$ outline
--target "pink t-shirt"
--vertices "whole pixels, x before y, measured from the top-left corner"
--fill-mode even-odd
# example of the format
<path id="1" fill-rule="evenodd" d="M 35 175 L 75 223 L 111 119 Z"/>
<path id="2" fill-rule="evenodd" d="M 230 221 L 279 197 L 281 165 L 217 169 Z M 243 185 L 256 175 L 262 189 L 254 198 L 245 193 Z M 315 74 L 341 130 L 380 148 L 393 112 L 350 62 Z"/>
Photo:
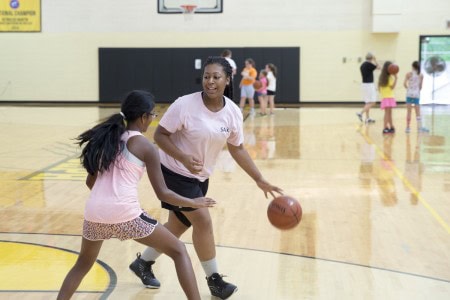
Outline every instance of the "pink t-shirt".
<path id="1" fill-rule="evenodd" d="M 84 219 L 88 221 L 100 223 L 108 223 L 112 224 L 124 222 L 132 220 L 139 216 L 142 212 L 138 197 L 138 183 L 142 176 L 145 170 L 145 163 L 128 151 L 126 144 L 129 138 L 142 134 L 137 131 L 127 131 L 122 135 L 121 139 L 125 144 L 123 151 L 118 155 L 114 164 L 110 166 L 109 170 L 98 175 L 85 207 Z"/>
<path id="2" fill-rule="evenodd" d="M 181 175 L 192 178 L 196 178 L 203 181 L 209 178 L 213 171 L 219 154 L 227 142 L 236 146 L 242 145 L 244 139 L 243 130 L 243 116 L 238 106 L 231 100 L 225 97 L 225 105 L 219 112 L 211 112 L 204 104 L 202 98 L 202 92 L 197 92 L 179 98 L 170 106 L 161 119 L 159 124 L 167 130 L 172 133 L 170 137 L 174 144 L 181 150 L 192 155 L 198 159 L 202 160 L 204 164 L 203 169 L 199 174 L 192 174 L 179 162 L 160 149 L 159 151 L 161 163 L 171 170 Z"/>
<path id="3" fill-rule="evenodd" d="M 267 82 L 268 82 L 266 77 L 262 77 L 258 80 L 260 81 L 262 85 L 260 89 L 259 89 L 256 91 L 262 94 L 265 95 L 267 94 Z"/>

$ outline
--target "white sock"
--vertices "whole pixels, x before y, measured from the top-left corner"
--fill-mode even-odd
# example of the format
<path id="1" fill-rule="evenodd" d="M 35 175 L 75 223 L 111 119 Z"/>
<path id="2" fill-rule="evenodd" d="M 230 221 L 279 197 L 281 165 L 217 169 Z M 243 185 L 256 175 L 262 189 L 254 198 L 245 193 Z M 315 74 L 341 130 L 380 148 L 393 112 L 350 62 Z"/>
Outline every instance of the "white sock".
<path id="1" fill-rule="evenodd" d="M 218 273 L 216 258 L 214 258 L 212 259 L 207 261 L 201 262 L 201 264 L 207 277 L 209 277 L 214 273 Z"/>
<path id="2" fill-rule="evenodd" d="M 151 247 L 147 247 L 141 255 L 141 259 L 142 259 L 148 262 L 149 261 L 155 261 L 161 254 L 161 253 L 157 251 L 153 248 Z"/>

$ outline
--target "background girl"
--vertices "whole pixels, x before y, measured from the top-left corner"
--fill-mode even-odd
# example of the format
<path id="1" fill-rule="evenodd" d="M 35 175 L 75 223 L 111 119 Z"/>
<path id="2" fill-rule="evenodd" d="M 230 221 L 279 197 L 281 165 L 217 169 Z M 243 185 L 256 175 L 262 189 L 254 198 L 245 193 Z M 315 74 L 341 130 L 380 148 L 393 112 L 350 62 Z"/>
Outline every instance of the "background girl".
<path id="1" fill-rule="evenodd" d="M 378 86 L 381 98 L 381 107 L 384 111 L 384 125 L 383 134 L 395 133 L 395 128 L 393 124 L 392 117 L 392 110 L 396 105 L 396 101 L 394 97 L 394 89 L 396 85 L 397 81 L 397 74 L 392 75 L 387 71 L 392 62 L 386 61 L 383 66 L 379 78 Z"/>
<path id="2" fill-rule="evenodd" d="M 259 75 L 259 80 L 261 83 L 261 88 L 260 88 L 256 91 L 259 103 L 260 103 L 260 114 L 261 116 L 265 116 L 267 114 L 266 110 L 267 106 L 267 79 L 267 72 L 265 69 L 261 69 Z"/>
<path id="3" fill-rule="evenodd" d="M 274 114 L 274 110 L 275 106 L 274 104 L 276 92 L 277 69 L 277 68 L 274 64 L 270 63 L 266 65 L 267 77 L 268 82 L 267 93 L 268 102 L 269 106 L 269 110 L 270 114 Z"/>
<path id="4" fill-rule="evenodd" d="M 412 111 L 413 105 L 415 113 L 417 122 L 417 127 L 419 132 L 428 132 L 428 129 L 422 126 L 420 111 L 420 92 L 422 88 L 423 76 L 420 72 L 420 67 L 418 61 L 414 61 L 412 64 L 412 70 L 406 74 L 404 82 L 404 86 L 407 90 L 406 94 L 407 116 L 407 124 L 405 132 L 408 133 L 410 132 L 410 127 Z"/>
<path id="5" fill-rule="evenodd" d="M 243 112 L 247 99 L 248 99 L 250 110 L 250 115 L 255 115 L 254 106 L 254 95 L 255 91 L 253 85 L 258 74 L 255 68 L 255 61 L 251 58 L 247 58 L 245 61 L 245 66 L 241 74 L 242 78 L 239 86 L 241 89 L 241 95 L 240 102 L 239 107 L 240 105 L 241 112 Z"/>

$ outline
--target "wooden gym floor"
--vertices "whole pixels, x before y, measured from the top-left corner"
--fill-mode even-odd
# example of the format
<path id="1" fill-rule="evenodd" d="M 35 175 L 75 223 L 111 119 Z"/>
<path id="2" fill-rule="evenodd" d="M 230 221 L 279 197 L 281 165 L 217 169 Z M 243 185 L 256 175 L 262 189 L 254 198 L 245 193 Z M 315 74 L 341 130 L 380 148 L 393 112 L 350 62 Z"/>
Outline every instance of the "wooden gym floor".
<path id="1" fill-rule="evenodd" d="M 277 109 L 274 116 L 245 118 L 246 147 L 260 169 L 268 180 L 284 189 L 285 193 L 300 200 L 304 212 L 301 224 L 293 230 L 283 232 L 271 227 L 266 216 L 267 201 L 253 182 L 232 160 L 225 150 L 222 154 L 217 169 L 211 180 L 209 195 L 219 201 L 212 211 L 220 272 L 240 288 L 232 299 L 258 300 L 327 299 L 450 299 L 450 110 L 449 106 L 423 107 L 424 123 L 431 130 L 429 134 L 404 133 L 406 109 L 401 105 L 394 112 L 397 134 L 382 136 L 382 111 L 377 107 L 371 112 L 377 123 L 369 125 L 361 124 L 355 114 L 360 107 L 312 107 Z M 118 108 L 34 106 L 0 106 L 0 138 L 2 142 L 0 153 L 0 299 L 54 299 L 64 277 L 76 258 L 79 250 L 84 205 L 89 191 L 84 185 L 85 173 L 78 163 L 79 152 L 73 138 Z M 128 269 L 128 265 L 144 247 L 135 242 L 111 240 L 104 243 L 98 262 L 83 283 L 73 299 L 184 299 L 172 262 L 162 255 L 154 269 L 163 286 L 158 290 L 144 289 L 140 282 Z M 159 220 L 166 221 L 166 216 L 147 181 L 144 177 L 139 188 L 143 207 Z M 211 298 L 188 232 L 183 238 L 190 253 L 203 299 Z M 156 121 L 147 134 L 151 140 Z"/>

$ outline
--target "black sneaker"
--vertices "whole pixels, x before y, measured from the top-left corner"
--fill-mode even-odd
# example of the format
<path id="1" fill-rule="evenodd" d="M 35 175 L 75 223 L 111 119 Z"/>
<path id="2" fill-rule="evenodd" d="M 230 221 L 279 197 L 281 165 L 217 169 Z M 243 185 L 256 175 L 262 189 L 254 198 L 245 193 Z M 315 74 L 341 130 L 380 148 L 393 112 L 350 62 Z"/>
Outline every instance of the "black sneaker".
<path id="1" fill-rule="evenodd" d="M 142 254 L 138 253 L 137 252 L 137 257 L 135 261 L 129 265 L 130 270 L 131 270 L 135 273 L 137 277 L 139 277 L 144 285 L 148 288 L 156 289 L 160 288 L 160 283 L 158 279 L 156 279 L 152 270 L 152 266 L 155 262 L 154 261 L 150 261 L 148 262 L 140 258 Z"/>
<path id="2" fill-rule="evenodd" d="M 383 129 L 382 133 L 385 134 L 387 134 L 392 133 L 390 129 L 388 128 L 384 128 L 386 129 Z"/>
<path id="3" fill-rule="evenodd" d="M 357 116 L 362 123 L 363 121 L 363 117 L 362 113 L 356 113 Z"/>
<path id="4" fill-rule="evenodd" d="M 222 279 L 223 275 L 219 275 L 218 273 L 214 273 L 209 277 L 205 278 L 207 279 L 207 283 L 211 292 L 212 295 L 221 299 L 226 299 L 228 298 L 234 293 L 238 290 L 236 286 L 230 283 L 226 282 Z"/>

